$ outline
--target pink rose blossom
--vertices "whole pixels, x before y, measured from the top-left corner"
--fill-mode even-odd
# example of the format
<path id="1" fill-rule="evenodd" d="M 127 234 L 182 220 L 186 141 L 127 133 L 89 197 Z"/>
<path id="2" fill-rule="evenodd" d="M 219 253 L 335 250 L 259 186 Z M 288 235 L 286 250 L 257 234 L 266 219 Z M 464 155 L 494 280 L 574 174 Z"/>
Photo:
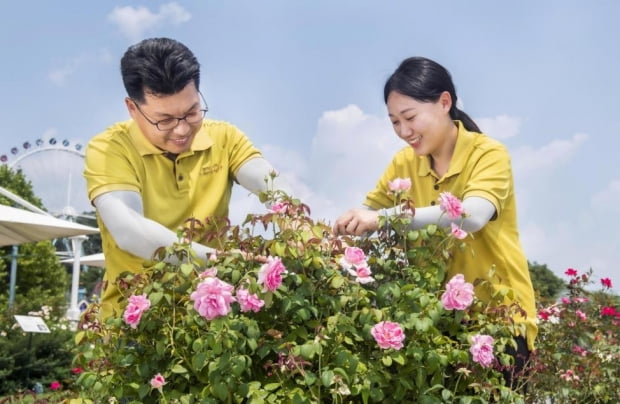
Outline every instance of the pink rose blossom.
<path id="1" fill-rule="evenodd" d="M 587 320 L 587 316 L 584 312 L 580 310 L 576 310 L 575 313 L 575 314 L 580 320 L 585 321 Z"/>
<path id="2" fill-rule="evenodd" d="M 213 253 L 211 253 L 209 257 L 209 261 L 217 261 L 217 255 L 214 251 Z"/>
<path id="3" fill-rule="evenodd" d="M 270 291 L 274 291 L 281 285 L 282 281 L 282 274 L 286 274 L 287 272 L 285 267 L 282 263 L 280 258 L 268 257 L 266 263 L 262 265 L 258 273 L 257 283 L 263 285 L 263 292 Z"/>
<path id="4" fill-rule="evenodd" d="M 487 335 L 478 334 L 471 337 L 472 343 L 470 348 L 470 352 L 474 361 L 480 364 L 484 367 L 489 367 L 492 363 L 494 359 L 493 348 L 494 340 L 491 336 Z"/>
<path id="5" fill-rule="evenodd" d="M 58 390 L 61 388 L 61 384 L 57 381 L 52 381 L 50 385 L 50 389 L 53 391 Z"/>
<path id="6" fill-rule="evenodd" d="M 461 240 L 467 237 L 468 233 L 461 228 L 456 224 L 455 223 L 451 223 L 451 234 L 456 238 Z"/>
<path id="7" fill-rule="evenodd" d="M 577 276 L 578 274 L 578 273 L 575 269 L 571 268 L 568 268 L 565 272 L 566 275 L 569 276 Z"/>
<path id="8" fill-rule="evenodd" d="M 404 191 L 408 191 L 411 187 L 411 179 L 409 178 L 396 178 L 391 181 L 388 181 L 388 187 L 391 191 L 395 192 Z"/>
<path id="9" fill-rule="evenodd" d="M 344 256 L 339 260 L 344 269 L 349 269 L 353 266 L 366 266 L 366 258 L 365 254 L 363 250 L 357 247 L 348 247 L 345 249 Z"/>
<path id="10" fill-rule="evenodd" d="M 360 266 L 358 267 L 354 267 L 347 270 L 349 274 L 356 277 L 355 281 L 361 284 L 364 284 L 374 282 L 374 278 L 371 276 L 372 272 L 367 266 Z"/>
<path id="11" fill-rule="evenodd" d="M 270 209 L 273 213 L 280 214 L 285 214 L 287 211 L 287 204 L 282 202 L 277 202 L 273 204 Z"/>
<path id="12" fill-rule="evenodd" d="M 566 381 L 572 381 L 577 382 L 581 379 L 580 378 L 577 374 L 575 374 L 573 370 L 569 369 L 564 372 L 565 373 L 560 374 L 560 378 L 564 379 Z"/>
<path id="13" fill-rule="evenodd" d="M 610 278 L 602 278 L 601 281 L 602 285 L 606 288 L 612 288 L 612 283 Z"/>
<path id="14" fill-rule="evenodd" d="M 445 292 L 442 294 L 441 299 L 443 305 L 446 310 L 464 310 L 472 304 L 474 293 L 473 286 L 471 283 L 465 282 L 463 274 L 457 274 L 447 283 Z"/>
<path id="15" fill-rule="evenodd" d="M 208 277 L 199 284 L 194 292 L 190 294 L 190 299 L 194 301 L 194 307 L 200 315 L 209 320 L 211 320 L 217 317 L 227 315 L 231 309 L 230 304 L 237 300 L 232 296 L 233 286 L 214 277 Z"/>
<path id="16" fill-rule="evenodd" d="M 150 381 L 151 386 L 156 389 L 161 389 L 166 383 L 164 376 L 163 376 L 159 373 L 157 373 Z"/>
<path id="17" fill-rule="evenodd" d="M 248 290 L 244 288 L 238 288 L 236 292 L 236 297 L 238 304 L 239 302 L 241 312 L 246 312 L 250 311 L 257 312 L 265 305 L 264 301 L 258 298 L 257 294 L 250 294 Z"/>
<path id="18" fill-rule="evenodd" d="M 143 313 L 151 307 L 151 303 L 146 294 L 140 295 L 134 295 L 130 296 L 128 300 L 128 304 L 124 312 L 123 317 L 126 323 L 132 327 L 130 328 L 136 329 L 141 319 Z"/>
<path id="19" fill-rule="evenodd" d="M 607 306 L 605 306 L 601 308 L 601 316 L 614 316 L 616 315 L 616 311 L 615 308 Z"/>
<path id="20" fill-rule="evenodd" d="M 578 355 L 583 357 L 587 356 L 588 352 L 587 350 L 582 347 L 578 345 L 574 345 L 572 348 L 572 352 Z"/>
<path id="21" fill-rule="evenodd" d="M 570 298 L 566 297 L 563 297 L 560 299 L 563 304 L 567 305 L 571 303 L 571 302 Z"/>
<path id="22" fill-rule="evenodd" d="M 589 302 L 589 299 L 586 297 L 575 297 L 574 299 L 573 297 L 573 302 L 580 303 L 585 303 Z"/>
<path id="23" fill-rule="evenodd" d="M 465 213 L 462 206 L 461 201 L 449 192 L 442 192 L 438 198 L 441 211 L 445 212 L 449 218 L 454 219 L 461 217 Z"/>
<path id="24" fill-rule="evenodd" d="M 201 273 L 199 274 L 199 278 L 204 279 L 210 277 L 215 277 L 217 274 L 217 267 L 212 267 L 205 270 Z"/>
<path id="25" fill-rule="evenodd" d="M 401 327 L 398 323 L 387 321 L 381 321 L 371 328 L 371 333 L 380 348 L 385 349 L 393 348 L 397 350 L 401 349 L 403 346 L 403 340 L 405 339 L 405 335 Z"/>

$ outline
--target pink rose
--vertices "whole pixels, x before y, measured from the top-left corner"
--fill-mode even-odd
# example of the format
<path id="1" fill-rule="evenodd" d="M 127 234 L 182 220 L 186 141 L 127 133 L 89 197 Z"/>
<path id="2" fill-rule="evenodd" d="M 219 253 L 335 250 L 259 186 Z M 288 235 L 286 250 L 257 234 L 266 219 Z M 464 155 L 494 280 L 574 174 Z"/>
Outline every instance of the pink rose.
<path id="1" fill-rule="evenodd" d="M 391 191 L 395 192 L 404 191 L 408 191 L 411 187 L 411 179 L 409 178 L 396 178 L 391 181 L 388 181 L 388 187 Z"/>
<path id="2" fill-rule="evenodd" d="M 347 270 L 351 275 L 356 277 L 355 281 L 361 284 L 371 283 L 375 279 L 371 276 L 372 272 L 367 266 L 360 266 L 358 267 L 354 267 Z"/>
<path id="3" fill-rule="evenodd" d="M 575 314 L 580 320 L 585 321 L 587 320 L 587 316 L 584 312 L 580 310 L 576 310 L 575 313 Z"/>
<path id="4" fill-rule="evenodd" d="M 451 234 L 456 238 L 461 240 L 467 237 L 468 233 L 461 228 L 456 224 L 455 223 L 451 223 Z"/>
<path id="5" fill-rule="evenodd" d="M 210 277 L 215 277 L 217 274 L 217 267 L 212 267 L 205 270 L 201 273 L 199 274 L 199 278 L 204 279 Z"/>
<path id="6" fill-rule="evenodd" d="M 571 276 L 577 276 L 578 274 L 578 273 L 575 269 L 571 268 L 568 268 L 565 272 L 566 275 Z"/>
<path id="7" fill-rule="evenodd" d="M 250 294 L 248 290 L 244 288 L 238 288 L 236 292 L 236 297 L 238 304 L 239 302 L 241 312 L 246 312 L 250 311 L 257 312 L 264 306 L 264 301 L 258 298 L 257 294 Z"/>
<path id="8" fill-rule="evenodd" d="M 140 295 L 134 295 L 130 296 L 128 300 L 129 302 L 124 312 L 123 316 L 126 323 L 132 327 L 130 328 L 136 329 L 141 319 L 143 313 L 151 307 L 151 303 L 146 294 Z"/>
<path id="9" fill-rule="evenodd" d="M 445 212 L 449 218 L 454 219 L 461 217 L 465 213 L 462 206 L 461 201 L 449 192 L 442 192 L 438 198 L 441 211 Z"/>
<path id="10" fill-rule="evenodd" d="M 198 312 L 202 316 L 209 320 L 211 320 L 217 317 L 227 315 L 231 309 L 230 304 L 236 301 L 232 294 L 233 286 L 214 277 L 208 277 L 199 284 L 194 292 L 190 295 L 190 299 L 194 301 L 194 307 Z"/>
<path id="11" fill-rule="evenodd" d="M 209 257 L 209 261 L 217 261 L 218 257 L 217 259 L 217 255 L 214 251 L 213 253 L 211 253 Z"/>
<path id="12" fill-rule="evenodd" d="M 357 247 L 347 247 L 345 250 L 344 255 L 341 259 L 340 262 L 344 269 L 348 269 L 353 266 L 357 266 L 366 265 L 366 258 L 365 254 L 363 250 Z"/>
<path id="13" fill-rule="evenodd" d="M 282 274 L 286 274 L 287 272 L 285 267 L 282 263 L 280 258 L 268 257 L 266 263 L 262 265 L 258 273 L 257 283 L 263 285 L 263 292 L 270 291 L 274 291 L 281 285 L 282 281 Z"/>
<path id="14" fill-rule="evenodd" d="M 605 306 L 601 308 L 601 316 L 614 316 L 616 315 L 616 311 L 614 307 L 609 306 Z"/>
<path id="15" fill-rule="evenodd" d="M 612 283 L 610 278 L 602 278 L 601 281 L 602 285 L 606 288 L 612 288 Z"/>
<path id="16" fill-rule="evenodd" d="M 57 381 L 52 381 L 50 385 L 50 389 L 53 391 L 58 390 L 61 388 L 61 384 Z"/>
<path id="17" fill-rule="evenodd" d="M 562 301 L 560 302 L 567 305 L 571 303 L 571 299 L 568 297 L 562 297 L 560 300 Z"/>
<path id="18" fill-rule="evenodd" d="M 442 294 L 441 299 L 443 305 L 446 310 L 464 310 L 472 303 L 474 294 L 473 286 L 471 283 L 465 282 L 463 274 L 457 274 L 447 283 L 445 292 Z"/>
<path id="19" fill-rule="evenodd" d="M 159 373 L 157 373 L 150 381 L 151 386 L 156 389 L 159 389 L 165 385 L 166 383 L 164 376 L 163 376 Z"/>
<path id="20" fill-rule="evenodd" d="M 287 204 L 283 202 L 277 202 L 273 204 L 270 209 L 271 211 L 277 214 L 285 214 L 287 211 Z"/>
<path id="21" fill-rule="evenodd" d="M 494 359 L 493 348 L 494 340 L 491 336 L 487 335 L 478 334 L 471 337 L 472 344 L 470 348 L 470 352 L 474 361 L 480 364 L 484 367 L 489 367 L 492 363 Z"/>
<path id="22" fill-rule="evenodd" d="M 393 348 L 397 350 L 401 349 L 403 346 L 403 340 L 405 339 L 405 335 L 401 327 L 398 323 L 387 321 L 381 321 L 371 328 L 371 333 L 380 348 L 385 349 Z"/>

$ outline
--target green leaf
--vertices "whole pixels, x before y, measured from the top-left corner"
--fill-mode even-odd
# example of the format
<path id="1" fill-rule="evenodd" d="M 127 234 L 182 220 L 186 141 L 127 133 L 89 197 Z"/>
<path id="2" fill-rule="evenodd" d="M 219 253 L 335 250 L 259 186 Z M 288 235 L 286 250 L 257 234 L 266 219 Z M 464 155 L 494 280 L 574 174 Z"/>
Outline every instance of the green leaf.
<path id="1" fill-rule="evenodd" d="M 383 356 L 382 359 L 382 363 L 386 366 L 391 366 L 392 362 L 392 358 L 389 356 Z"/>
<path id="2" fill-rule="evenodd" d="M 187 373 L 187 369 L 183 366 L 179 364 L 177 364 L 172 367 L 171 372 L 177 374 L 183 374 Z"/>
<path id="3" fill-rule="evenodd" d="M 321 381 L 324 387 L 328 387 L 332 384 L 334 377 L 334 372 L 330 370 L 328 370 L 321 373 Z"/>

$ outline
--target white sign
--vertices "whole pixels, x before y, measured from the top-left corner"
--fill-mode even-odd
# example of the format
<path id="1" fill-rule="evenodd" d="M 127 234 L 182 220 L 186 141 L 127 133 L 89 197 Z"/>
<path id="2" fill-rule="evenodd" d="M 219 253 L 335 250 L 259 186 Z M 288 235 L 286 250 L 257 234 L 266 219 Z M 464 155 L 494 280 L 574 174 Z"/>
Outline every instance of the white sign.
<path id="1" fill-rule="evenodd" d="M 23 331 L 27 332 L 44 333 L 49 333 L 51 332 L 41 317 L 31 316 L 13 315 L 21 327 Z"/>

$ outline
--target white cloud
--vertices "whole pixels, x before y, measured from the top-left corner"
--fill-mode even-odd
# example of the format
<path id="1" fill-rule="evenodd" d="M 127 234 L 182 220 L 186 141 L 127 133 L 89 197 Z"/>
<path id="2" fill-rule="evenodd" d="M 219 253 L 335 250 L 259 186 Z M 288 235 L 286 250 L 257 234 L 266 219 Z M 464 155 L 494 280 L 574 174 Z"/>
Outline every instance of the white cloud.
<path id="1" fill-rule="evenodd" d="M 517 149 L 512 152 L 513 168 L 517 176 L 525 177 L 529 174 L 533 173 L 539 176 L 543 170 L 551 170 L 566 163 L 576 152 L 583 143 L 588 139 L 588 135 L 577 133 L 570 139 L 555 140 L 537 149 L 530 146 L 525 146 Z"/>
<path id="2" fill-rule="evenodd" d="M 504 139 L 516 136 L 519 132 L 521 122 L 520 118 L 507 115 L 500 115 L 490 118 L 476 118 L 475 121 L 483 132 L 487 135 L 497 139 Z"/>
<path id="3" fill-rule="evenodd" d="M 593 195 L 591 199 L 591 206 L 594 211 L 603 212 L 620 213 L 620 180 L 614 180 L 609 183 L 606 189 Z"/>
<path id="4" fill-rule="evenodd" d="M 64 86 L 67 82 L 68 78 L 78 71 L 83 66 L 90 63 L 96 63 L 98 62 L 109 63 L 113 60 L 111 54 L 108 49 L 103 49 L 96 53 L 83 54 L 67 60 L 64 60 L 61 66 L 55 68 L 47 75 L 51 82 L 58 86 Z"/>
<path id="5" fill-rule="evenodd" d="M 148 8 L 143 6 L 139 7 L 128 6 L 120 7 L 115 7 L 112 12 L 108 15 L 108 20 L 117 25 L 121 33 L 130 40 L 135 42 L 143 38 L 144 34 L 157 28 L 166 25 L 178 25 L 191 20 L 191 14 L 175 2 L 165 4 L 161 5 L 158 12 L 153 12 Z"/>

